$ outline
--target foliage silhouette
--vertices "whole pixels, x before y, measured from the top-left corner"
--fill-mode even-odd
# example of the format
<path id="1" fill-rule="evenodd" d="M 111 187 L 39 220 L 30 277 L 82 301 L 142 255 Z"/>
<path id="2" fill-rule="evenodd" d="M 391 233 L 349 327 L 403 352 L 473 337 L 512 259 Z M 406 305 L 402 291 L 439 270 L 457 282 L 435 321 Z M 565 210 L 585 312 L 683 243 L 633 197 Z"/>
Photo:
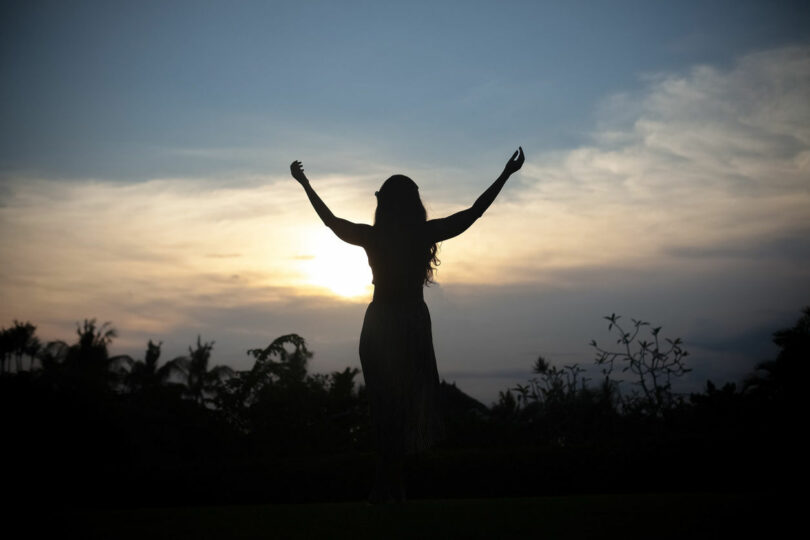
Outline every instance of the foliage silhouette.
<path id="1" fill-rule="evenodd" d="M 23 357 L 27 355 L 30 359 L 30 365 L 29 369 L 33 370 L 34 366 L 34 360 L 41 349 L 41 345 L 38 338 L 34 335 L 37 328 L 29 322 L 23 323 L 15 319 L 12 327 L 0 330 L 0 373 L 11 371 L 11 360 L 14 359 L 14 364 L 16 372 L 23 371 Z"/>
<path id="2" fill-rule="evenodd" d="M 115 330 L 90 319 L 77 326 L 75 343 L 49 342 L 37 352 L 35 363 L 21 361 L 17 372 L 16 351 L 21 348 L 5 337 L 31 323 L 20 323 L 2 332 L 7 370 L 0 374 L 0 407 L 9 413 L 3 426 L 4 451 L 28 458 L 6 472 L 7 491 L 16 493 L 20 501 L 38 500 L 42 506 L 72 504 L 209 504 L 217 502 L 339 500 L 364 498 L 370 480 L 366 473 L 374 442 L 369 432 L 368 404 L 364 388 L 356 384 L 356 367 L 323 375 L 307 373 L 311 353 L 303 337 L 290 333 L 247 353 L 256 361 L 250 370 L 232 371 L 228 377 L 204 375 L 225 372 L 211 365 L 212 344 L 199 338 L 186 358 L 189 368 L 194 357 L 202 391 L 192 390 L 173 362 L 160 363 L 161 344 L 149 341 L 142 361 L 109 354 Z M 796 325 L 773 334 L 780 351 L 773 361 L 762 364 L 743 386 L 707 382 L 704 390 L 686 399 L 671 397 L 664 415 L 652 408 L 627 407 L 609 376 L 593 387 L 577 364 L 559 367 L 540 356 L 534 364 L 534 378 L 502 393 L 500 402 L 488 409 L 452 385 L 442 382 L 442 405 L 447 412 L 448 440 L 432 454 L 413 460 L 408 467 L 413 497 L 523 495 L 614 490 L 773 490 L 776 480 L 792 472 L 802 458 L 799 423 L 803 402 L 800 374 L 806 367 L 810 310 L 806 308 Z M 72 486 L 85 486 L 81 496 Z"/>
<path id="3" fill-rule="evenodd" d="M 650 328 L 652 341 L 638 338 L 642 328 L 650 326 L 648 322 L 631 319 L 633 327 L 632 331 L 626 331 L 619 323 L 620 316 L 614 314 L 603 317 L 609 321 L 608 331 L 615 329 L 619 336 L 616 343 L 621 346 L 621 350 L 613 351 L 601 348 L 594 339 L 590 344 L 597 351 L 596 364 L 600 366 L 607 382 L 619 363 L 623 372 L 630 372 L 635 378 L 631 381 L 641 389 L 641 395 L 634 394 L 625 398 L 624 404 L 643 413 L 658 415 L 675 406 L 675 397 L 671 390 L 672 378 L 682 376 L 692 370 L 686 367 L 685 360 L 689 353 L 682 346 L 682 340 L 665 338 L 666 345 L 662 346 L 660 339 L 661 326 Z"/>
<path id="4" fill-rule="evenodd" d="M 794 399 L 800 395 L 806 380 L 810 358 L 810 305 L 802 309 L 802 315 L 793 327 L 775 332 L 773 336 L 773 342 L 779 347 L 780 351 L 775 359 L 759 363 L 756 367 L 756 372 L 745 381 L 745 391 L 760 394 L 774 400 L 789 399 Z"/>
<path id="5" fill-rule="evenodd" d="M 174 359 L 167 364 L 167 371 L 172 374 L 179 374 L 182 382 L 186 388 L 186 392 L 189 397 L 201 405 L 215 402 L 217 390 L 224 380 L 233 375 L 233 370 L 226 366 L 215 366 L 209 369 L 210 357 L 214 342 L 202 342 L 198 335 L 196 345 L 193 349 L 190 345 L 188 356 L 179 357 Z"/>
<path id="6" fill-rule="evenodd" d="M 608 437 L 619 413 L 618 406 L 619 398 L 616 385 L 609 381 L 595 388 L 587 386 L 589 379 L 583 376 L 586 370 L 577 364 L 558 367 L 551 365 L 546 358 L 539 356 L 533 366 L 533 371 L 537 376 L 499 395 L 499 402 L 492 406 L 492 415 L 522 425 L 523 432 L 518 438 L 528 438 L 534 442 L 562 447 L 589 441 L 601 440 Z"/>
<path id="7" fill-rule="evenodd" d="M 68 346 L 65 342 L 59 341 L 50 342 L 39 351 L 39 358 L 43 371 L 43 377 L 52 384 L 76 391 L 83 391 L 101 394 L 109 392 L 120 392 L 131 360 L 128 356 L 123 355 L 109 356 L 108 347 L 117 334 L 116 330 L 109 323 L 105 323 L 98 327 L 95 319 L 85 319 L 81 325 L 77 324 L 77 342 Z"/>
<path id="8" fill-rule="evenodd" d="M 161 353 L 162 342 L 155 343 L 150 339 L 145 353 L 144 360 L 135 360 L 129 362 L 128 372 L 125 377 L 124 383 L 130 393 L 148 392 L 152 391 L 159 386 L 168 382 L 174 368 L 173 364 L 167 363 L 159 367 L 159 360 Z"/>
<path id="9" fill-rule="evenodd" d="M 248 354 L 256 360 L 251 370 L 235 373 L 218 387 L 217 406 L 234 426 L 242 432 L 248 434 L 255 445 L 278 454 L 288 455 L 295 452 L 316 453 L 329 447 L 347 450 L 358 444 L 365 420 L 365 408 L 361 403 L 359 392 L 354 391 L 354 378 L 360 371 L 353 367 L 327 375 L 307 374 L 307 362 L 312 356 L 304 339 L 296 334 L 287 334 L 276 339 L 263 349 L 249 349 Z"/>

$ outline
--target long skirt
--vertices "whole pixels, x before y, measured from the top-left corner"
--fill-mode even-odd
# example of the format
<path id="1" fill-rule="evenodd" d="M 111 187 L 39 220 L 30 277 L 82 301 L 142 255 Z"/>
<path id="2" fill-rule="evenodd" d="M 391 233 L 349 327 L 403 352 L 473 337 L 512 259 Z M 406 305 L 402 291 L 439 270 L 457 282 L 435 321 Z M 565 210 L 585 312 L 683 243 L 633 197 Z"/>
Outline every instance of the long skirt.
<path id="1" fill-rule="evenodd" d="M 424 302 L 386 302 L 374 300 L 367 308 L 360 340 L 360 356 L 370 407 L 371 416 L 378 452 L 388 456 L 399 456 L 420 452 L 430 447 L 445 435 L 439 408 L 439 380 L 432 338 L 430 314 Z"/>

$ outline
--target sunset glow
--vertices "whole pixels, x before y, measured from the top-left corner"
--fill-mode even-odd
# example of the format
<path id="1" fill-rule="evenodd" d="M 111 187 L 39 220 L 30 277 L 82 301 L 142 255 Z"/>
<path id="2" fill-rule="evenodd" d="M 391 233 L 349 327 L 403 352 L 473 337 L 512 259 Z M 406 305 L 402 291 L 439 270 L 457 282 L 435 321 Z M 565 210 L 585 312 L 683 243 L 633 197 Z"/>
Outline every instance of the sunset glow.
<path id="1" fill-rule="evenodd" d="M 364 252 L 362 248 L 347 245 L 341 242 L 328 230 L 323 228 L 312 234 L 306 243 L 308 247 L 307 252 L 314 255 L 302 257 L 301 264 L 307 277 L 307 285 L 326 289 L 331 293 L 341 298 L 358 300 L 369 299 L 373 291 L 371 271 Z"/>
<path id="2" fill-rule="evenodd" d="M 591 363 L 590 339 L 600 337 L 602 316 L 614 312 L 652 320 L 686 341 L 696 364 L 686 383 L 698 388 L 710 377 L 733 380 L 767 356 L 771 331 L 791 322 L 810 298 L 810 29 L 792 9 L 765 2 L 746 4 L 731 18 L 696 1 L 665 9 L 658 5 L 510 3 L 366 4 L 317 2 L 213 3 L 205 9 L 181 2 L 150 10 L 133 3 L 22 3 L 4 13 L 0 148 L 0 325 L 30 319 L 43 340 L 72 338 L 77 320 L 95 317 L 121 330 L 113 346 L 140 358 L 149 339 L 165 341 L 166 357 L 182 353 L 198 337 L 216 341 L 215 362 L 238 366 L 247 362 L 245 351 L 286 333 L 299 333 L 311 343 L 315 371 L 359 366 L 357 348 L 364 307 L 374 292 L 364 249 L 343 243 L 322 224 L 288 167 L 300 159 L 312 184 L 335 215 L 357 223 L 373 223 L 376 190 L 393 173 L 412 177 L 432 219 L 469 207 L 496 177 L 519 144 L 527 158 L 484 216 L 462 235 L 441 244 L 437 284 L 426 289 L 440 374 L 486 402 L 527 374 L 539 353 L 556 362 Z"/>

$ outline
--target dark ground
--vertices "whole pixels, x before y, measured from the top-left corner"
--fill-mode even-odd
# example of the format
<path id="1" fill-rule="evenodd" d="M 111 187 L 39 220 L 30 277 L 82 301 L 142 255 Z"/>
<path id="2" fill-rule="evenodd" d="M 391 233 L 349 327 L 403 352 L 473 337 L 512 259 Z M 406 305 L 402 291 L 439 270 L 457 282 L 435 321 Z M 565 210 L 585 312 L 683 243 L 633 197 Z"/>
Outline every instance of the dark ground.
<path id="1" fill-rule="evenodd" d="M 787 496 L 763 493 L 721 494 L 657 493 L 526 498 L 416 500 L 397 505 L 372 506 L 363 502 L 126 509 L 107 510 L 77 509 L 38 516 L 34 522 L 28 522 L 26 537 L 44 526 L 55 537 L 142 539 L 287 538 L 560 538 L 728 538 L 744 534 L 772 538 L 788 537 Z"/>

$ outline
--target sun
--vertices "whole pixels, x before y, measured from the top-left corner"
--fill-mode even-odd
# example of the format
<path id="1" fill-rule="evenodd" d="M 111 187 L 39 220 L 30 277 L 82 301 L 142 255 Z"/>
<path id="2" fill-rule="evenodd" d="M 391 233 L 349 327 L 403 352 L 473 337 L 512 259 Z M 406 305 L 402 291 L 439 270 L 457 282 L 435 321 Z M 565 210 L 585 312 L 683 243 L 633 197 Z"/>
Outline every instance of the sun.
<path id="1" fill-rule="evenodd" d="M 329 231 L 313 233 L 311 245 L 307 251 L 313 255 L 303 261 L 308 284 L 329 289 L 334 295 L 344 298 L 356 298 L 368 296 L 372 291 L 372 275 L 365 252 L 362 248 L 343 243 Z"/>

